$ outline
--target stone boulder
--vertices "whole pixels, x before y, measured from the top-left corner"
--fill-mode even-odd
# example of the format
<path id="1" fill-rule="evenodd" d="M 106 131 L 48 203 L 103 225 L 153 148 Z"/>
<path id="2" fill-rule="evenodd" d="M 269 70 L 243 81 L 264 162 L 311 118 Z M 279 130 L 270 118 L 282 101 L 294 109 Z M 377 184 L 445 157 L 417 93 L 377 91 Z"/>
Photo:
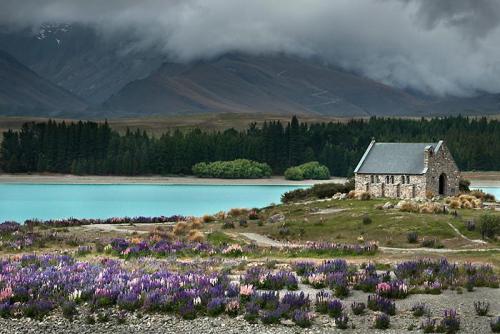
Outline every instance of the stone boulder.
<path id="1" fill-rule="evenodd" d="M 391 202 L 386 202 L 382 207 L 384 210 L 388 210 L 394 208 L 394 206 Z"/>
<path id="2" fill-rule="evenodd" d="M 281 223 L 285 221 L 285 216 L 282 214 L 281 213 L 273 215 L 268 218 L 268 223 Z"/>

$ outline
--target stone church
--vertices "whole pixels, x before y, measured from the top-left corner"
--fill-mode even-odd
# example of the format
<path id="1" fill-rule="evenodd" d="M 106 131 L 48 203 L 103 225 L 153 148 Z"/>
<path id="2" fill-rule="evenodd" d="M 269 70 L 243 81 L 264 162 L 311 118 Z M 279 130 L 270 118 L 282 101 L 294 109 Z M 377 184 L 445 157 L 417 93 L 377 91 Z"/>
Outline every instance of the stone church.
<path id="1" fill-rule="evenodd" d="M 355 170 L 355 191 L 360 192 L 368 192 L 374 197 L 407 198 L 424 198 L 428 196 L 450 196 L 458 194 L 460 173 L 456 164 L 451 154 L 442 140 L 437 143 L 378 143 L 373 139 L 357 166 Z"/>

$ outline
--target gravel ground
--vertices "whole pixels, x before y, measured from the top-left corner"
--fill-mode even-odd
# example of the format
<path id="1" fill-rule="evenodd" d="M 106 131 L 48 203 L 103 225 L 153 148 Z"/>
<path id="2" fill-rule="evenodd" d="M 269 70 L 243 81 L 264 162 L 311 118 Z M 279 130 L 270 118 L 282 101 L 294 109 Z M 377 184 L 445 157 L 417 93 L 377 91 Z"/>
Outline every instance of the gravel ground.
<path id="1" fill-rule="evenodd" d="M 453 291 L 447 291 L 440 295 L 412 295 L 405 299 L 397 301 L 397 315 L 391 318 L 391 328 L 384 331 L 375 330 L 371 328 L 373 312 L 369 311 L 363 316 L 353 316 L 348 309 L 351 322 L 355 324 L 355 329 L 341 330 L 334 328 L 333 320 L 325 316 L 320 316 L 315 319 L 312 328 L 304 329 L 293 325 L 290 321 L 286 321 L 281 325 L 266 326 L 261 324 L 249 324 L 242 317 L 232 318 L 225 316 L 215 318 L 201 317 L 191 321 L 182 320 L 172 315 L 155 314 L 142 316 L 130 315 L 125 324 L 117 324 L 115 317 L 111 314 L 109 322 L 90 325 L 86 323 L 83 315 L 77 316 L 73 322 L 68 321 L 58 314 L 53 314 L 40 321 L 23 318 L 19 319 L 0 319 L 0 333 L 45 333 L 49 334 L 76 333 L 80 334 L 93 333 L 188 333 L 218 334 L 223 333 L 276 333 L 280 334 L 299 333 L 417 333 L 422 331 L 416 330 L 411 331 L 407 328 L 413 323 L 417 328 L 422 320 L 413 317 L 409 310 L 416 302 L 426 302 L 430 306 L 433 317 L 441 316 L 443 308 L 456 308 L 460 316 L 461 322 L 461 328 L 460 333 L 490 333 L 489 324 L 491 317 L 480 317 L 475 315 L 473 301 L 486 300 L 490 302 L 490 316 L 496 316 L 500 314 L 500 289 L 479 288 L 472 292 L 466 292 L 459 294 Z M 366 302 L 367 294 L 355 291 L 343 302 L 347 305 L 356 300 Z M 301 285 L 300 289 L 314 297 L 317 290 Z"/>

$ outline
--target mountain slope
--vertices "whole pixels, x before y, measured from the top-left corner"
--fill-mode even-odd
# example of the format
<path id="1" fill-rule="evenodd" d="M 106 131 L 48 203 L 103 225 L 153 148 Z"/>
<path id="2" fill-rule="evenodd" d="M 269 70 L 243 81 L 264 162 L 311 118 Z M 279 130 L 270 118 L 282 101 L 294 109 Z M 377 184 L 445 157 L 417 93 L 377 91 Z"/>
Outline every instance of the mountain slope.
<path id="1" fill-rule="evenodd" d="M 129 82 L 146 76 L 161 65 L 165 58 L 158 50 L 138 48 L 125 34 L 111 38 L 106 39 L 101 36 L 92 28 L 81 25 L 44 25 L 37 31 L 28 30 L 14 31 L 0 27 L 0 48 L 8 52 L 24 64 L 40 75 L 79 96 L 90 104 L 99 104 L 106 100 Z"/>
<path id="2" fill-rule="evenodd" d="M 325 115 L 346 116 L 390 115 L 419 114 L 423 101 L 397 89 L 334 68 L 309 59 L 303 59 L 281 55 L 271 56 L 255 56 L 236 54 L 231 54 L 209 61 L 204 61 L 186 65 L 171 63 L 166 63 L 159 69 L 144 79 L 131 82 L 107 101 L 103 106 L 114 111 L 141 115 L 194 113 L 219 111 L 226 112 L 267 112 L 297 114 L 309 113 Z"/>
<path id="3" fill-rule="evenodd" d="M 86 104 L 74 95 L 41 77 L 18 61 L 13 57 L 7 53 L 0 50 L 0 113 L 12 115 L 26 114 L 35 115 L 56 115 L 60 113 L 69 113 L 77 111 L 82 111 L 86 108 Z"/>

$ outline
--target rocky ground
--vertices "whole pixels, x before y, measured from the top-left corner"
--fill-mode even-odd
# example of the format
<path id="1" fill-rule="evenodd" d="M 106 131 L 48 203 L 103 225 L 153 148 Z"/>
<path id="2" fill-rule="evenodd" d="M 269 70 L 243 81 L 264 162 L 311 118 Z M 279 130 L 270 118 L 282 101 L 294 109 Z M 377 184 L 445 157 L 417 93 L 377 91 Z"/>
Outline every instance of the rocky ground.
<path id="1" fill-rule="evenodd" d="M 290 321 L 285 321 L 280 325 L 249 324 L 241 316 L 234 318 L 223 316 L 214 318 L 202 317 L 190 321 L 166 314 L 134 314 L 127 317 L 124 324 L 118 324 L 117 319 L 117 311 L 109 311 L 109 321 L 87 324 L 85 309 L 71 322 L 55 312 L 41 321 L 26 318 L 18 319 L 0 319 L 0 333 L 12 334 L 17 333 L 45 333 L 49 334 L 76 333 L 80 334 L 93 333 L 141 333 L 201 333 L 205 334 L 218 333 L 275 333 L 279 334 L 294 333 L 414 333 L 422 332 L 418 328 L 422 320 L 413 316 L 409 310 L 416 302 L 425 302 L 431 307 L 432 317 L 440 317 L 444 308 L 456 308 L 461 318 L 461 328 L 460 333 L 490 333 L 489 324 L 492 316 L 500 316 L 500 289 L 479 288 L 472 292 L 464 291 L 462 295 L 454 291 L 446 291 L 440 295 L 412 295 L 405 299 L 397 301 L 397 315 L 391 317 L 391 328 L 385 331 L 372 329 L 373 311 L 367 311 L 363 316 L 355 316 L 348 310 L 350 321 L 356 328 L 345 330 L 335 329 L 333 320 L 326 316 L 319 316 L 315 319 L 312 328 L 303 329 L 295 325 Z M 488 301 L 490 305 L 489 317 L 480 317 L 475 315 L 473 301 Z M 367 294 L 355 291 L 352 295 L 343 302 L 348 307 L 352 301 L 361 301 L 366 302 Z M 313 297 L 316 291 L 300 286 Z M 411 330 L 411 324 L 415 329 Z"/>

